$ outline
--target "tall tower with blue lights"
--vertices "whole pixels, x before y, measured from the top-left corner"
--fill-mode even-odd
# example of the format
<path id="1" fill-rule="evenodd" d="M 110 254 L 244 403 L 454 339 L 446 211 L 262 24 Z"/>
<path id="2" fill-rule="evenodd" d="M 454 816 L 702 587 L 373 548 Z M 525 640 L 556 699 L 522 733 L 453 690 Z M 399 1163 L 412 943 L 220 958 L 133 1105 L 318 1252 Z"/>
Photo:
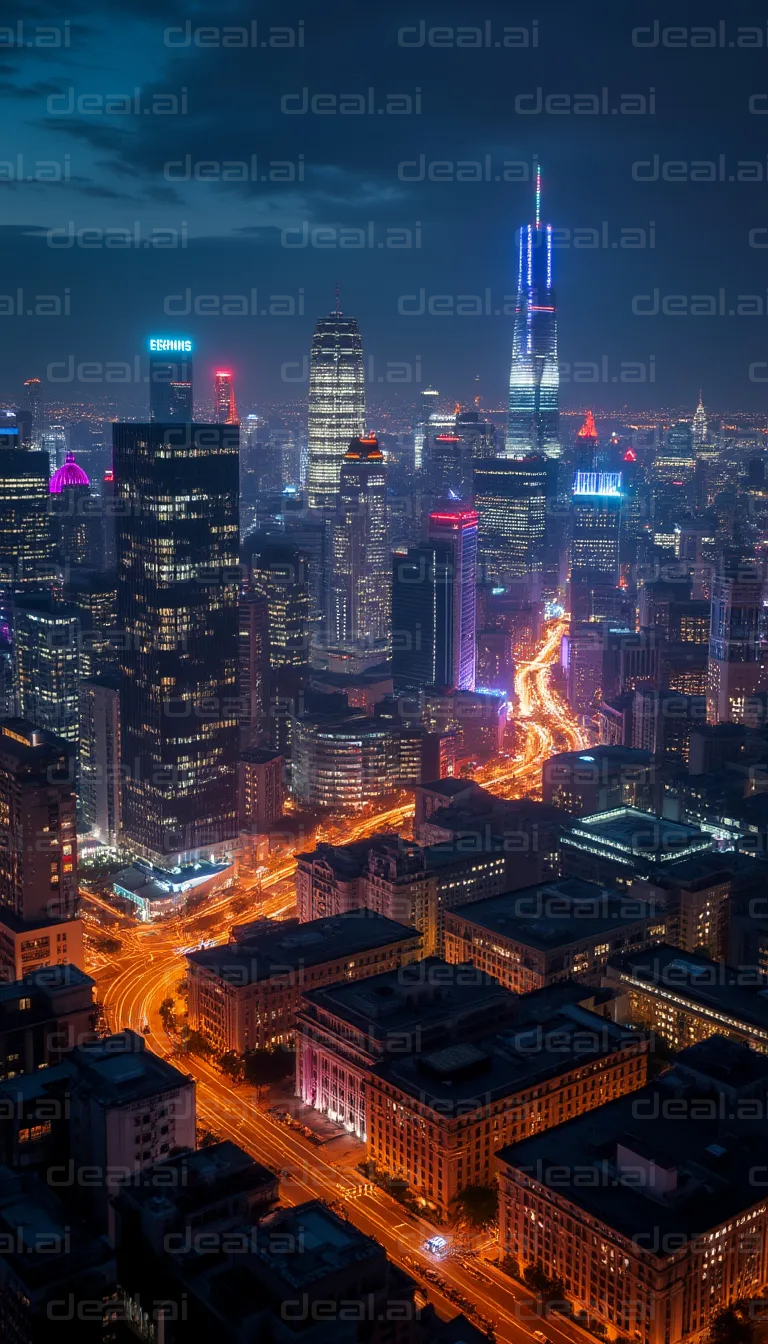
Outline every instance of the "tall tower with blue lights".
<path id="1" fill-rule="evenodd" d="M 538 165 L 536 179 L 535 222 L 520 228 L 516 305 L 510 382 L 509 415 L 505 454 L 510 457 L 523 457 L 534 452 L 553 459 L 561 456 L 559 429 L 559 378 L 557 344 L 557 312 L 553 285 L 552 226 L 541 224 L 541 169 Z"/>

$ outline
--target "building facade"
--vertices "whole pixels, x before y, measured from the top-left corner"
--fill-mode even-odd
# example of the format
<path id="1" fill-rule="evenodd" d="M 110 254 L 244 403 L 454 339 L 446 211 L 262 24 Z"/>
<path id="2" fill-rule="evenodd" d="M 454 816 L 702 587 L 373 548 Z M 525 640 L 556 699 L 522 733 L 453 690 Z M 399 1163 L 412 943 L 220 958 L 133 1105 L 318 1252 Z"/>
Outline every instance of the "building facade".
<path id="1" fill-rule="evenodd" d="M 308 444 L 308 501 L 311 508 L 334 508 L 340 484 L 341 466 L 351 440 L 364 434 L 365 386 L 362 337 L 356 320 L 336 311 L 318 320 L 312 342 L 310 361 Z"/>
<path id="2" fill-rule="evenodd" d="M 551 225 L 541 225 L 541 179 L 538 171 L 534 222 L 519 229 L 517 289 L 509 395 L 509 415 L 506 444 L 507 457 L 525 457 L 531 452 L 558 459 L 561 454 L 559 427 L 559 379 L 556 300 L 553 285 L 553 241 Z"/>

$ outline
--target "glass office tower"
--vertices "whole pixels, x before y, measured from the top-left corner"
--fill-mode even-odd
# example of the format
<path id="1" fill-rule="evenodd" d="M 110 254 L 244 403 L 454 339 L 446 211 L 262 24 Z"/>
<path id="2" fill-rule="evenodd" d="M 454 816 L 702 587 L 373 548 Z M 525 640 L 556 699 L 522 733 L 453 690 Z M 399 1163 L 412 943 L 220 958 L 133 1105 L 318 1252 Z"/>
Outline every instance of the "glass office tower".
<path id="1" fill-rule="evenodd" d="M 555 294 L 553 287 L 552 226 L 540 223 L 540 170 L 537 176 L 535 222 L 521 228 L 519 238 L 517 293 L 510 378 L 509 415 L 506 448 L 507 456 L 522 457 L 532 453 L 556 459 L 562 454 L 559 433 L 559 377 L 557 343 L 557 318 Z"/>
<path id="2" fill-rule="evenodd" d="M 309 506 L 315 508 L 334 507 L 339 489 L 341 468 L 350 441 L 364 434 L 365 394 L 362 338 L 356 319 L 342 315 L 338 310 L 317 322 L 311 346 L 308 421 L 308 478 Z"/>
<path id="3" fill-rule="evenodd" d="M 126 423 L 113 426 L 115 487 L 120 505 L 117 519 L 118 625 L 125 635 L 122 657 L 122 759 L 126 775 L 123 799 L 123 831 L 126 842 L 139 854 L 165 867 L 207 854 L 225 852 L 237 834 L 236 794 L 239 554 L 238 541 L 239 427 L 197 424 Z"/>

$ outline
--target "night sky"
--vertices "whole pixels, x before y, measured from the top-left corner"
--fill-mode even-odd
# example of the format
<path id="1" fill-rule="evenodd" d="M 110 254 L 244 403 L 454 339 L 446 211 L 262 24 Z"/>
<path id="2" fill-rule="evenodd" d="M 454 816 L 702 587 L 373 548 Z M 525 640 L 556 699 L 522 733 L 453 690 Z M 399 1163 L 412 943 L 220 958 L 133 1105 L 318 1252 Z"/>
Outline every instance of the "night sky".
<path id="1" fill-rule="evenodd" d="M 22 5 L 0 35 L 0 74 L 6 105 L 2 174 L 3 361 L 0 395 L 13 401 L 27 376 L 42 376 L 50 399 L 83 400 L 111 396 L 140 406 L 144 389 L 77 378 L 80 362 L 130 362 L 152 333 L 192 335 L 196 342 L 195 382 L 204 393 L 215 365 L 234 367 L 242 410 L 307 395 L 301 372 L 316 317 L 332 308 L 337 281 L 343 310 L 358 316 L 376 384 L 392 360 L 452 397 L 499 407 L 506 399 L 512 328 L 509 306 L 514 289 L 516 227 L 532 218 L 534 162 L 543 167 L 543 218 L 563 233 L 555 255 L 561 361 L 599 367 L 599 384 L 562 379 L 562 407 L 694 406 L 700 384 L 712 409 L 761 411 L 768 377 L 768 27 L 755 6 L 662 5 L 656 46 L 653 6 L 546 4 L 536 11 L 490 3 L 277 5 L 112 2 L 99 13 L 82 4 L 61 5 Z M 680 310 L 706 294 L 723 314 L 642 315 L 656 289 Z M 70 309 L 60 316 L 17 316 L 18 287 L 25 312 L 51 294 Z M 655 383 L 621 383 L 622 361 L 649 368 L 654 355 Z M 218 308 L 240 295 L 248 315 L 195 314 L 193 305 Z M 281 294 L 304 313 L 260 315 Z M 140 247 L 107 248 L 107 242 L 138 228 Z M 421 290 L 447 313 L 419 315 Z M 689 180 L 709 163 L 724 181 Z M 341 247 L 362 232 L 365 248 Z M 145 246 L 176 237 L 177 248 Z M 621 248 L 622 235 L 646 246 Z M 418 385 L 396 387 L 411 400 Z M 457 303 L 483 313 L 457 315 Z M 576 249 L 573 238 L 602 245 Z"/>

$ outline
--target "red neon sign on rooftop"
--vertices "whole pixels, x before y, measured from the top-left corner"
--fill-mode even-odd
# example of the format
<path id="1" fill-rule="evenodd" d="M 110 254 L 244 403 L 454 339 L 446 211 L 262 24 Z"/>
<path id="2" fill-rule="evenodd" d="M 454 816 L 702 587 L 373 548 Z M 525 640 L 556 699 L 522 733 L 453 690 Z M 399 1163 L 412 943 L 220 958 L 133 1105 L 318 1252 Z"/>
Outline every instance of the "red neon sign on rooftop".
<path id="1" fill-rule="evenodd" d="M 477 511 L 471 510 L 457 510 L 459 511 L 449 513 L 445 512 L 432 512 L 429 516 L 430 522 L 459 524 L 464 527 L 478 524 L 479 520 L 479 515 Z"/>

